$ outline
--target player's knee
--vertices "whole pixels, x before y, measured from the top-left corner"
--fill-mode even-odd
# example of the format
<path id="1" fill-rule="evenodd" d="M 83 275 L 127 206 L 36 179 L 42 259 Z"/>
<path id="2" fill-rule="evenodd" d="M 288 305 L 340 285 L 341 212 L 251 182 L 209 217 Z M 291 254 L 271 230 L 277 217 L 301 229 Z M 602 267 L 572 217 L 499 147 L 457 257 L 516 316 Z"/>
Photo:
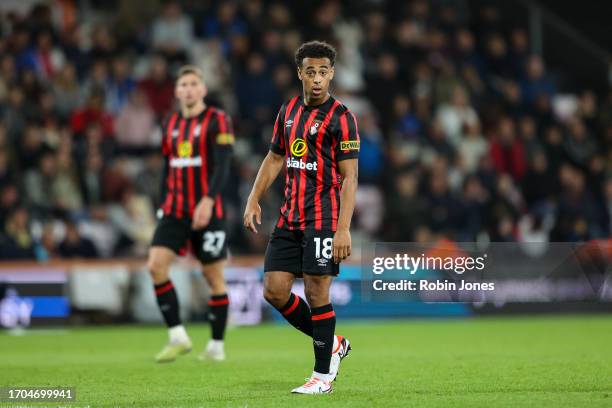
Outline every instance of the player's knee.
<path id="1" fill-rule="evenodd" d="M 225 282 L 223 276 L 217 276 L 205 275 L 206 280 L 210 288 L 213 295 L 220 294 L 222 294 L 226 292 Z"/>
<path id="2" fill-rule="evenodd" d="M 305 288 L 305 295 L 307 301 L 311 307 L 316 307 L 330 303 L 329 302 L 329 295 L 325 292 L 321 286 L 317 285 L 311 285 Z"/>
<path id="3" fill-rule="evenodd" d="M 264 296 L 265 300 L 273 306 L 279 308 L 283 306 L 287 301 L 288 295 L 283 291 L 273 287 L 265 286 L 264 289 Z"/>
<path id="4" fill-rule="evenodd" d="M 222 294 L 226 292 L 225 280 L 223 275 L 224 261 L 204 265 L 202 271 L 203 275 L 207 282 L 210 288 L 213 295 Z"/>
<path id="5" fill-rule="evenodd" d="M 152 278 L 155 283 L 162 283 L 167 280 L 168 276 L 169 265 L 162 260 L 156 257 L 150 257 L 147 264 L 148 269 L 150 274 Z"/>

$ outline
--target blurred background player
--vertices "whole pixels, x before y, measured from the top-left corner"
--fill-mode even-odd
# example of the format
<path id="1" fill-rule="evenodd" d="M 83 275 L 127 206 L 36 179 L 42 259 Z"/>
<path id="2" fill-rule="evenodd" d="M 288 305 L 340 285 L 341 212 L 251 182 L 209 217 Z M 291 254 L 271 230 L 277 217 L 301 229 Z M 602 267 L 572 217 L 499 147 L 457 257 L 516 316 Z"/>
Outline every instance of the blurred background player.
<path id="1" fill-rule="evenodd" d="M 303 95 L 296 96 L 282 106 L 277 116 L 269 152 L 261 166 L 246 206 L 244 217 L 244 226 L 257 233 L 253 218 L 261 225 L 260 198 L 276 178 L 285 163 L 287 168 L 285 195 L 276 227 L 272 234 L 266 251 L 264 267 L 264 296 L 294 327 L 313 338 L 315 364 L 312 376 L 303 386 L 294 389 L 292 393 L 313 394 L 330 393 L 337 374 L 340 362 L 350 352 L 350 344 L 347 339 L 334 335 L 336 320 L 329 293 L 333 277 L 338 275 L 340 262 L 351 255 L 350 221 L 353 213 L 357 186 L 357 166 L 359 151 L 359 139 L 356 120 L 350 111 L 330 95 L 329 86 L 334 75 L 335 49 L 326 42 L 312 41 L 301 45 L 295 56 L 298 77 L 302 83 Z M 296 277 L 303 277 L 308 304 L 290 291 Z"/>
<path id="2" fill-rule="evenodd" d="M 224 111 L 206 105 L 203 100 L 207 93 L 202 73 L 197 67 L 188 65 L 180 68 L 174 94 L 180 103 L 180 110 L 173 113 L 163 125 L 162 148 L 166 160 L 160 216 L 149 253 L 148 265 L 154 284 L 158 304 L 169 330 L 169 342 L 156 357 L 157 362 L 172 362 L 178 355 L 191 351 L 192 343 L 180 319 L 178 297 L 169 276 L 169 268 L 179 251 L 189 244 L 194 254 L 202 264 L 203 274 L 211 289 L 210 311 L 209 315 L 212 332 L 212 337 L 200 359 L 225 360 L 223 340 L 229 305 L 223 273 L 227 252 L 224 210 L 220 192 L 228 177 L 234 140 L 231 118 Z"/>

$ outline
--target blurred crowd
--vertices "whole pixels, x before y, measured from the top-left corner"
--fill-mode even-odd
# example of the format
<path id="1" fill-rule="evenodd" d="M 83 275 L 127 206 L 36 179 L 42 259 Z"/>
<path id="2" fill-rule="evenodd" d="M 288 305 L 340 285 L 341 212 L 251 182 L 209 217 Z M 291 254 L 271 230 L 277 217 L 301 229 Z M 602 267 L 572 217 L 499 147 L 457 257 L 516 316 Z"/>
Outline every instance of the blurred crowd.
<path id="1" fill-rule="evenodd" d="M 0 259 L 45 259 L 60 257 L 139 256 L 145 254 L 155 226 L 162 172 L 159 123 L 175 106 L 173 100 L 174 74 L 182 63 L 192 63 L 202 67 L 209 90 L 207 103 L 222 107 L 232 115 L 237 133 L 232 183 L 225 190 L 232 253 L 261 253 L 268 234 L 249 235 L 240 227 L 243 205 L 268 144 L 275 115 L 282 102 L 301 91 L 292 56 L 302 41 L 317 39 L 331 42 L 338 50 L 333 94 L 357 115 L 361 139 L 360 181 L 354 225 L 354 240 L 421 241 L 442 237 L 458 241 L 582 241 L 612 235 L 612 93 L 609 89 L 589 90 L 572 81 L 572 73 L 551 65 L 531 52 L 527 28 L 509 25 L 492 5 L 471 10 L 464 1 L 222 1 L 146 1 L 115 1 L 103 2 L 56 1 L 0 5 Z M 262 204 L 268 232 L 277 216 L 281 198 L 281 179 Z"/>

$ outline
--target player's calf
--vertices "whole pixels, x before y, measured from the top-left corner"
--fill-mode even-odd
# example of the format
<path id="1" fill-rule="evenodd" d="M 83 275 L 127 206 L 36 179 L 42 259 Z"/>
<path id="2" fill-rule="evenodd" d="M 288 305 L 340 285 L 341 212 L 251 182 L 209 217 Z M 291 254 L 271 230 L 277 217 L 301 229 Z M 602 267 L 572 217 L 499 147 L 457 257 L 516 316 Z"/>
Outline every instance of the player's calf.
<path id="1" fill-rule="evenodd" d="M 289 299 L 288 299 L 282 307 L 276 307 L 277 309 L 290 324 L 311 338 L 313 336 L 313 332 L 310 309 L 307 303 L 300 297 L 291 292 Z"/>
<path id="2" fill-rule="evenodd" d="M 153 247 L 150 251 L 148 265 L 150 273 L 154 283 L 154 290 L 157 302 L 165 323 L 168 328 L 169 342 L 155 358 L 157 362 L 169 362 L 173 361 L 180 355 L 191 351 L 192 344 L 182 323 L 180 317 L 180 313 L 177 293 L 172 282 L 169 278 L 169 267 L 174 257 L 174 253 L 169 249 L 161 247 Z"/>

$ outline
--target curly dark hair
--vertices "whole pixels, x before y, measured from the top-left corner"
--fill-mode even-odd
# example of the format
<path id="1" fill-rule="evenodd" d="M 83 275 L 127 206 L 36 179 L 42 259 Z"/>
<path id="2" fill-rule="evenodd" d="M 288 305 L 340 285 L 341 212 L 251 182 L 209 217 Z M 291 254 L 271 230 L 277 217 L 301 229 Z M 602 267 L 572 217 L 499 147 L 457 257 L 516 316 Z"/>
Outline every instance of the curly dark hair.
<path id="1" fill-rule="evenodd" d="M 334 66 L 336 56 L 336 52 L 335 48 L 331 45 L 325 42 L 321 41 L 311 41 L 302 44 L 296 52 L 295 55 L 295 62 L 297 67 L 301 67 L 303 62 L 304 58 L 327 58 L 330 60 L 331 66 Z"/>

